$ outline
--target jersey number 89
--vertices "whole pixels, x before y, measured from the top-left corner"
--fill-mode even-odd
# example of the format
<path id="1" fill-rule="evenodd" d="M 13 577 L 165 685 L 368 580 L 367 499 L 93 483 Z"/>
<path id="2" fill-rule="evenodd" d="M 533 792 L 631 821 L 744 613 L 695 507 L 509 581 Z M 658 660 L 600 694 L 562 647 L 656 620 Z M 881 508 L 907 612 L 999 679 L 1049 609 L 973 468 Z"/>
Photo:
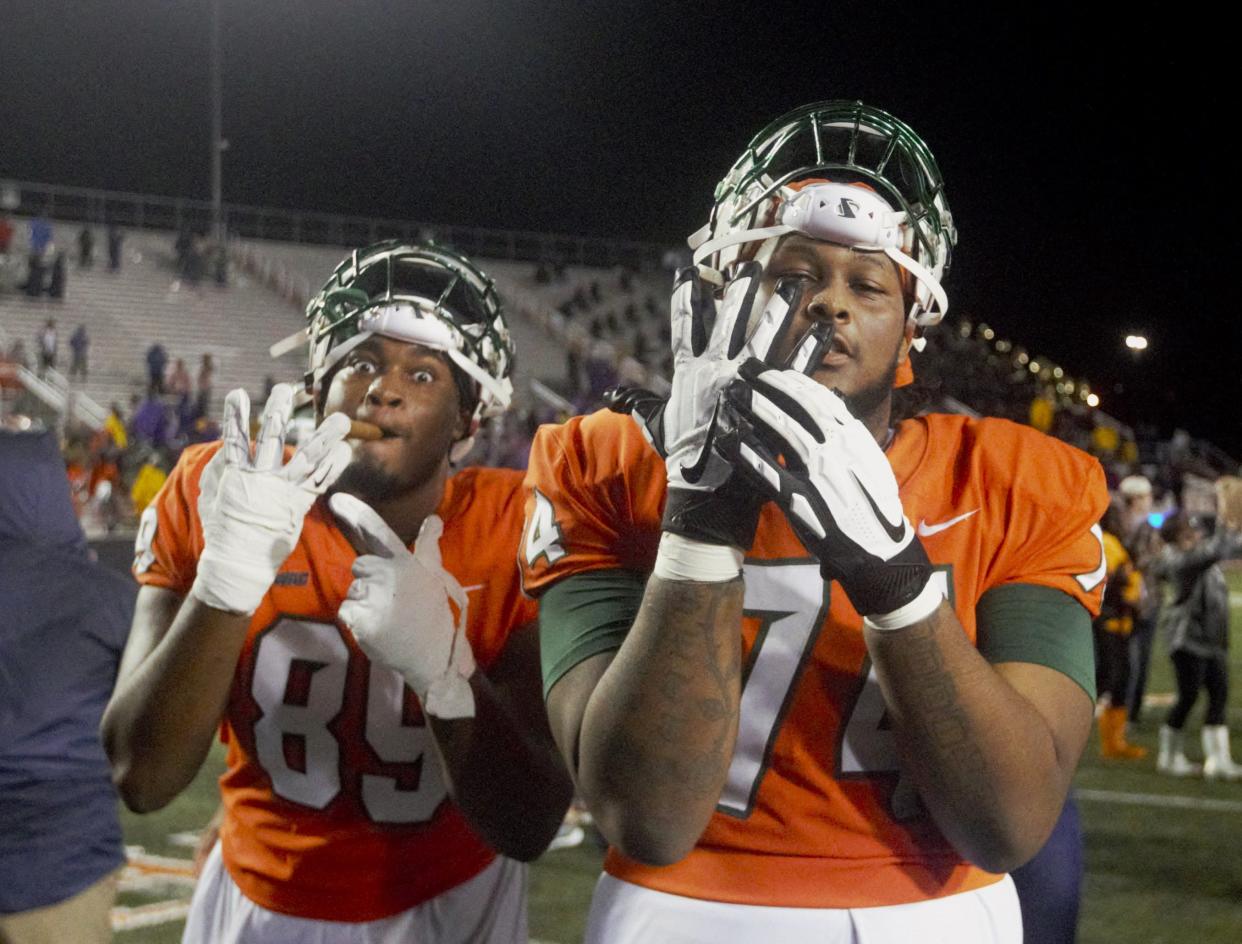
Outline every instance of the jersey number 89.
<path id="1" fill-rule="evenodd" d="M 323 809 L 342 792 L 341 747 L 330 728 L 343 708 L 350 652 L 336 625 L 284 618 L 260 636 L 256 644 L 252 693 L 263 714 L 253 725 L 257 759 L 271 779 L 273 791 L 284 799 L 315 809 Z M 409 765 L 407 777 L 360 774 L 358 789 L 361 806 L 372 821 L 386 823 L 414 823 L 428 821 L 448 795 L 445 780 L 426 722 L 412 724 L 405 720 L 406 688 L 400 676 L 389 668 L 370 664 L 365 715 L 365 742 L 381 763 Z M 401 784 L 415 782 L 412 789 Z"/>

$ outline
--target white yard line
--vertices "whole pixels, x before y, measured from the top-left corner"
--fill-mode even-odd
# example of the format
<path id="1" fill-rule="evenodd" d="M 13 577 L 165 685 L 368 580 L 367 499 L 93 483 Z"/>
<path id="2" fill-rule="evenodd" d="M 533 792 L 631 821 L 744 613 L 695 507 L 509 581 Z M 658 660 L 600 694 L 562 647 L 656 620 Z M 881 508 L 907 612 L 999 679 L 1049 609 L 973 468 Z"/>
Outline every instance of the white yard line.
<path id="1" fill-rule="evenodd" d="M 1225 800 L 1174 795 L 1135 793 L 1089 789 L 1076 789 L 1073 794 L 1079 799 L 1107 803 L 1144 806 L 1201 810 L 1219 812 L 1242 813 L 1242 801 Z"/>

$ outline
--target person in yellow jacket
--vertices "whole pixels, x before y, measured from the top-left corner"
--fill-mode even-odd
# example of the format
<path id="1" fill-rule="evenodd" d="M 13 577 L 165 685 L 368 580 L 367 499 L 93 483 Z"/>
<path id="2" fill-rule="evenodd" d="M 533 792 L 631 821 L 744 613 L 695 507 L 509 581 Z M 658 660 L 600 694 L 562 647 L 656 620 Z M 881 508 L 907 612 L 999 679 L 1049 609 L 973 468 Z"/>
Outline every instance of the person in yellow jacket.
<path id="1" fill-rule="evenodd" d="M 1127 717 L 1126 698 L 1130 671 L 1128 643 L 1142 593 L 1142 576 L 1134 566 L 1119 536 L 1123 531 L 1119 508 L 1114 505 L 1109 508 L 1101 522 L 1103 546 L 1107 570 L 1107 581 L 1100 613 L 1093 623 L 1096 647 L 1098 707 L 1097 713 L 1103 758 L 1138 759 L 1146 756 L 1146 749 L 1126 742 L 1125 731 Z"/>
<path id="2" fill-rule="evenodd" d="M 135 514 L 140 516 L 156 495 L 167 478 L 167 473 L 160 463 L 158 453 L 150 453 L 136 475 L 130 494 Z"/>

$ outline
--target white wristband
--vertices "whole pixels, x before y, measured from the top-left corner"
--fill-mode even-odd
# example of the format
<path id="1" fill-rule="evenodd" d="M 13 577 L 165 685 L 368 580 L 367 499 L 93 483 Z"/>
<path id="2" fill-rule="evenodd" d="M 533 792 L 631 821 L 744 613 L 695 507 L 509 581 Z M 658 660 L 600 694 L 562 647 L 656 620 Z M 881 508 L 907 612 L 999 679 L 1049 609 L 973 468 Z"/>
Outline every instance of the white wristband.
<path id="1" fill-rule="evenodd" d="M 652 573 L 664 579 L 703 582 L 725 582 L 737 578 L 740 574 L 744 556 L 741 550 L 731 546 L 706 543 L 669 532 L 663 532 Z"/>
<path id="2" fill-rule="evenodd" d="M 944 595 L 934 582 L 929 580 L 917 597 L 912 601 L 890 613 L 884 614 L 875 614 L 864 617 L 864 625 L 879 631 L 891 631 L 905 628 L 930 616 L 938 607 Z"/>

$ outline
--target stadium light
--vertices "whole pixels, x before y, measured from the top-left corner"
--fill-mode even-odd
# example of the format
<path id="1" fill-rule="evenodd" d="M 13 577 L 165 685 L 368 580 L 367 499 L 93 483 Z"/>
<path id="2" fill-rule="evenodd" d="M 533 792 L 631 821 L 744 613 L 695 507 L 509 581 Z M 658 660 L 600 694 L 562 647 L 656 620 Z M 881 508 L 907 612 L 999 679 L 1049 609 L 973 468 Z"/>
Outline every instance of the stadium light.
<path id="1" fill-rule="evenodd" d="M 1086 402 L 1091 407 L 1097 407 L 1099 404 L 1099 397 L 1094 393 L 1088 394 Z"/>
<path id="2" fill-rule="evenodd" d="M 1125 342 L 1126 346 L 1132 351 L 1139 352 L 1146 350 L 1148 346 L 1148 339 L 1143 335 L 1136 334 L 1126 335 Z"/>

